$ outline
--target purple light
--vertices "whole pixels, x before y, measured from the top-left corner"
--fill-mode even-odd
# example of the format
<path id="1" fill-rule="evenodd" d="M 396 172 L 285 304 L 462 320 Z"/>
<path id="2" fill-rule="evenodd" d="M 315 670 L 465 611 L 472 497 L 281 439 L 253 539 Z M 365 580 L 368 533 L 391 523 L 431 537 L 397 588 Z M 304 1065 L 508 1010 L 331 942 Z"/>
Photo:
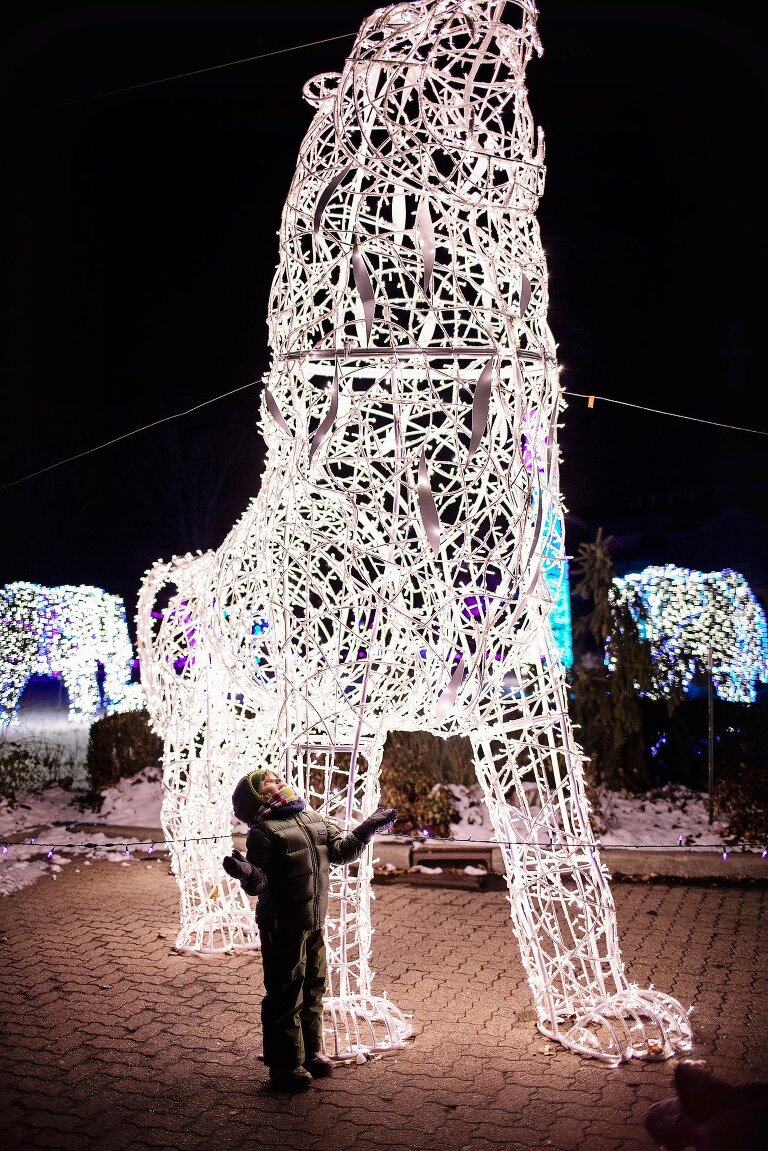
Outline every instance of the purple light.
<path id="1" fill-rule="evenodd" d="M 3 855 L 7 855 L 9 850 L 9 845 L 7 844 L 3 844 L 2 849 L 2 853 Z"/>
<path id="2" fill-rule="evenodd" d="M 723 862 L 727 862 L 728 860 L 728 854 L 727 849 L 724 849 L 722 854 L 722 858 Z"/>
<path id="3" fill-rule="evenodd" d="M 53 858 L 53 849 L 49 849 L 47 853 L 47 859 L 49 859 L 49 860 Z"/>
<path id="4" fill-rule="evenodd" d="M 147 850 L 147 854 L 149 855 L 153 854 L 154 850 L 154 843 L 150 843 Z"/>

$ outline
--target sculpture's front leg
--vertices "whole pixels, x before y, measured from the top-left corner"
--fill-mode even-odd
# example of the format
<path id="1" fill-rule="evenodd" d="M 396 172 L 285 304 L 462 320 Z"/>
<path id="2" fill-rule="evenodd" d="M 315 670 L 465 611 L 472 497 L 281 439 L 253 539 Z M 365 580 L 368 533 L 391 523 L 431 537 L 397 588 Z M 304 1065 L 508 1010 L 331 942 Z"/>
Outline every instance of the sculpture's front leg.
<path id="1" fill-rule="evenodd" d="M 355 865 L 331 868 L 328 915 L 325 926 L 328 966 L 327 989 L 324 997 L 326 1053 L 340 1060 L 398 1049 L 413 1032 L 399 1008 L 385 995 L 374 993 L 370 962 L 372 927 L 371 912 L 374 845 L 369 845 Z M 378 806 L 380 794 L 379 775 L 383 738 L 354 741 L 354 731 L 346 738 L 339 732 L 331 747 L 317 730 L 304 746 L 296 749 L 297 783 L 310 803 L 347 831 Z M 342 717 L 349 707 L 346 701 L 340 701 Z"/>
<path id="2" fill-rule="evenodd" d="M 589 821 L 580 754 L 568 725 L 562 668 L 552 642 L 544 660 L 510 667 L 517 690 L 510 700 L 487 700 L 467 732 L 473 743 L 477 772 L 506 867 L 514 929 L 533 996 L 540 1031 L 578 1053 L 617 1063 L 631 1058 L 662 1059 L 691 1050 L 692 1035 L 687 1013 L 675 999 L 651 988 L 644 991 L 627 980 L 619 946 L 615 908 L 609 883 Z"/>

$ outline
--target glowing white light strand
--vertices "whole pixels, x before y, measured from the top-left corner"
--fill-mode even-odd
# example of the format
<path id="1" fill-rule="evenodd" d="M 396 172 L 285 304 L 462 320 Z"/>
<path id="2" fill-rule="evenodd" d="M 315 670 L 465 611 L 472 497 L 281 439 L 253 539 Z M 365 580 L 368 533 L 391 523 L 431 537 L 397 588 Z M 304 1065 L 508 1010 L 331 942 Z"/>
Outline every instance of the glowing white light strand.
<path id="1" fill-rule="evenodd" d="M 619 950 L 613 899 L 591 830 L 579 751 L 568 719 L 565 674 L 550 627 L 552 566 L 564 562 L 557 429 L 564 403 L 547 315 L 547 272 L 535 214 L 544 183 L 543 137 L 535 133 L 524 82 L 528 60 L 540 48 L 531 0 L 424 0 L 378 10 L 364 23 L 341 74 L 323 74 L 305 84 L 304 94 L 317 111 L 303 142 L 284 210 L 268 321 L 273 360 L 264 391 L 263 430 L 268 450 L 260 491 L 217 552 L 156 565 L 143 580 L 138 622 L 144 686 L 155 725 L 165 739 L 164 829 L 169 839 L 225 832 L 231 789 L 244 769 L 272 765 L 317 806 L 348 828 L 379 801 L 378 767 L 388 729 L 412 729 L 471 737 L 477 773 L 505 862 L 512 916 L 541 1031 L 575 1051 L 613 1063 L 634 1057 L 661 1058 L 691 1047 L 689 1017 L 675 999 L 628 983 Z M 329 918 L 328 1047 L 336 1055 L 397 1048 L 411 1029 L 387 995 L 373 995 L 370 964 L 370 850 L 357 867 L 334 871 Z M 221 870 L 220 853 L 192 843 L 173 860 L 183 897 L 179 946 L 213 951 L 248 945 L 256 938 L 247 901 Z M 160 594 L 169 601 L 158 624 L 151 615 Z M 535 784 L 540 806 L 529 807 L 525 787 Z"/>
<path id="2" fill-rule="evenodd" d="M 668 695 L 675 685 L 686 692 L 695 674 L 708 675 L 709 649 L 712 656 L 712 680 L 717 695 L 728 702 L 755 703 L 757 681 L 768 682 L 768 630 L 765 613 L 742 575 L 730 569 L 708 573 L 670 565 L 653 566 L 614 580 L 608 596 L 614 605 L 626 604 L 639 627 L 640 634 L 650 642 L 655 684 L 648 697 L 657 699 Z M 606 658 L 607 666 L 613 666 L 609 639 Z"/>
<path id="3" fill-rule="evenodd" d="M 79 720 L 144 707 L 144 698 L 140 685 L 131 683 L 133 652 L 122 599 L 99 588 L 82 585 L 47 588 L 34 583 L 16 582 L 0 587 L 0 724 L 18 722 L 18 706 L 26 683 L 32 675 L 61 678 L 67 690 L 69 702 L 68 720 Z M 103 667 L 103 682 L 100 694 L 98 664 Z"/>

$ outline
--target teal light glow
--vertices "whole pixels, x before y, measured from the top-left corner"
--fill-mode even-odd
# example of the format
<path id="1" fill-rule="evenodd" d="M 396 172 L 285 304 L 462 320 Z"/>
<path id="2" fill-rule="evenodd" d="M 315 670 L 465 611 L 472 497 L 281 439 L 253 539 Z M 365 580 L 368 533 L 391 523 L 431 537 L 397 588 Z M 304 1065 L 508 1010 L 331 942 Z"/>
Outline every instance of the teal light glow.
<path id="1" fill-rule="evenodd" d="M 545 530 L 546 544 L 543 554 L 542 568 L 547 587 L 552 599 L 552 606 L 549 617 L 556 645 L 563 665 L 567 669 L 572 668 L 574 657 L 572 639 L 572 622 L 570 596 L 569 564 L 564 552 L 564 521 L 561 513 L 552 505 L 548 513 Z"/>

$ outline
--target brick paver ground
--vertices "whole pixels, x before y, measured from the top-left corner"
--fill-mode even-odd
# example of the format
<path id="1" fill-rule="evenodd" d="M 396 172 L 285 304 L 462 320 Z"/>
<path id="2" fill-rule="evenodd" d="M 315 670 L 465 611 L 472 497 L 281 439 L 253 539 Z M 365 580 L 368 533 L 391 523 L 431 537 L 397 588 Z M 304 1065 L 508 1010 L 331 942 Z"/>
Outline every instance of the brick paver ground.
<path id="1" fill-rule="evenodd" d="M 644 1151 L 654 1148 L 642 1125 L 648 1104 L 670 1095 L 674 1062 L 634 1062 L 615 1068 L 568 1053 L 538 1034 L 502 891 L 470 891 L 399 883 L 375 886 L 374 985 L 413 1017 L 415 1037 L 403 1051 L 341 1069 L 300 1097 L 278 1096 L 266 1089 L 258 1017 L 262 988 L 258 955 L 201 956 L 172 950 L 178 923 L 178 889 L 165 860 L 135 861 L 127 865 L 78 863 L 0 901 L 0 1142 L 5 1151 L 51 1148 L 61 1151 L 111 1151 L 270 1148 L 290 1151 L 320 1147 L 335 1151 L 394 1148 L 416 1151 L 500 1151 L 507 1148 L 552 1148 L 556 1151 Z M 766 886 L 617 883 L 614 888 L 629 978 L 644 986 L 649 982 L 694 1006 L 695 1058 L 729 1081 L 768 1077 Z"/>

